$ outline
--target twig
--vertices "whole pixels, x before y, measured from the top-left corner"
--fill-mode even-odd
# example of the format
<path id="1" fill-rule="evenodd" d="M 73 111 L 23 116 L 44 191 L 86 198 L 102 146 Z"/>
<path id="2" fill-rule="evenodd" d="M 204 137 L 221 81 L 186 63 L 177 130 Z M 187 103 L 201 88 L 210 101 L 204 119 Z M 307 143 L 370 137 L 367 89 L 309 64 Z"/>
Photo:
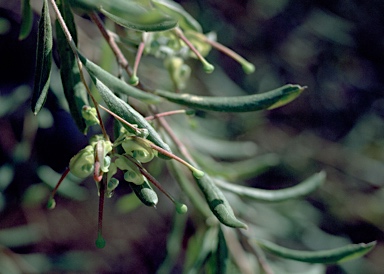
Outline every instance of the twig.
<path id="1" fill-rule="evenodd" d="M 79 69 L 80 78 L 86 89 L 88 94 L 90 97 L 96 109 L 97 115 L 100 122 L 100 126 L 103 133 L 105 139 L 109 141 L 109 137 L 104 126 L 104 124 L 98 108 L 98 104 L 94 97 L 93 96 L 88 86 L 84 76 L 82 68 L 83 66 L 78 54 L 76 45 L 75 44 L 71 34 L 67 27 L 65 22 L 55 2 L 55 0 L 50 0 L 51 4 L 53 7 L 55 13 L 64 33 L 73 53 L 77 62 Z"/>
<path id="2" fill-rule="evenodd" d="M 155 115 L 145 117 L 146 120 L 152 120 L 162 117 L 178 114 L 185 114 L 186 112 L 186 110 L 175 110 L 171 111 L 165 112 L 154 114 Z"/>
<path id="3" fill-rule="evenodd" d="M 129 64 L 127 60 L 124 56 L 113 38 L 108 32 L 104 26 L 103 22 L 97 14 L 97 13 L 93 12 L 89 14 L 89 15 L 100 31 L 102 35 L 109 45 L 111 49 L 116 57 L 117 61 L 121 67 L 125 70 L 130 77 L 132 76 L 132 73 L 129 67 Z"/>

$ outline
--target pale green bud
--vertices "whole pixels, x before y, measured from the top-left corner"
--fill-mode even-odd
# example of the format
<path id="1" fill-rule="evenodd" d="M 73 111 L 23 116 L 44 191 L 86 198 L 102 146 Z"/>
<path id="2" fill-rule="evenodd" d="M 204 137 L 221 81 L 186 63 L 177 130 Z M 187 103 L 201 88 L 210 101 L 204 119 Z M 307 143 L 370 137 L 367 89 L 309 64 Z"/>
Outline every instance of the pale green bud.
<path id="1" fill-rule="evenodd" d="M 140 171 L 138 167 L 128 159 L 122 156 L 121 156 L 115 160 L 115 163 L 116 167 L 123 171 L 126 171 L 124 175 L 124 179 L 129 182 L 139 185 L 143 183 L 143 176 Z"/>
<path id="2" fill-rule="evenodd" d="M 93 146 L 89 145 L 88 145 L 77 153 L 76 155 L 72 157 L 69 163 L 69 166 L 71 173 L 80 178 L 85 178 L 91 174 L 93 172 L 94 168 L 94 160 L 95 162 L 94 151 Z"/>
<path id="3" fill-rule="evenodd" d="M 146 163 L 152 160 L 157 153 L 151 148 L 147 140 L 143 139 L 135 138 L 127 138 L 127 139 L 123 141 L 122 146 L 125 152 L 129 155 L 136 159 L 138 161 L 142 163 Z"/>

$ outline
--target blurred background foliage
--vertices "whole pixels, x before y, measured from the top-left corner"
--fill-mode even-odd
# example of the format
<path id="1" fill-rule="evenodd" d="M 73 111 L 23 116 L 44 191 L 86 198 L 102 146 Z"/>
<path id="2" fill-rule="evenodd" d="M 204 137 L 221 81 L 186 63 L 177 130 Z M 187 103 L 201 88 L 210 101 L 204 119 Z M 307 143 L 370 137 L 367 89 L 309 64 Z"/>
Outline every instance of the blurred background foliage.
<path id="1" fill-rule="evenodd" d="M 217 65 L 217 70 L 207 77 L 197 65 L 187 91 L 209 90 L 212 94 L 229 95 L 269 90 L 287 83 L 297 83 L 309 87 L 298 99 L 282 108 L 267 112 L 246 114 L 220 114 L 199 111 L 193 121 L 200 126 L 193 131 L 234 141 L 245 141 L 243 149 L 254 155 L 270 155 L 266 165 L 271 167 L 255 178 L 246 180 L 247 185 L 268 189 L 275 189 L 290 186 L 321 170 L 327 171 L 327 183 L 306 199 L 273 205 L 255 204 L 255 212 L 248 212 L 263 233 L 268 231 L 289 244 L 297 243 L 316 250 L 338 246 L 350 242 L 356 243 L 377 240 L 379 245 L 365 258 L 337 266 L 311 268 L 312 273 L 383 273 L 384 189 L 384 119 L 383 82 L 384 74 L 384 2 L 380 0 L 361 1 L 249 0 L 230 1 L 224 0 L 195 0 L 191 1 L 179 1 L 202 25 L 205 31 L 216 31 L 218 41 L 240 53 L 256 66 L 256 73 L 245 75 L 238 64 L 229 58 L 213 50 L 207 59 Z M 109 245 L 103 250 L 96 249 L 97 198 L 95 185 L 90 179 L 81 184 L 72 177 L 63 186 L 55 211 L 46 211 L 44 204 L 52 186 L 73 155 L 87 143 L 87 139 L 77 129 L 66 110 L 61 90 L 58 71 L 53 73 L 52 90 L 42 113 L 34 117 L 29 106 L 35 59 L 36 21 L 31 35 L 23 41 L 18 41 L 20 22 L 20 1 L 0 1 L 0 268 L 8 273 L 75 272 L 97 272 L 154 273 L 165 259 L 167 238 L 172 226 L 172 206 L 163 198 L 156 209 L 138 207 L 133 211 L 117 198 L 129 192 L 127 185 L 119 188 L 115 196 L 106 202 L 104 233 Z M 112 58 L 94 27 L 85 19 L 76 18 L 82 27 L 79 31 L 80 44 L 83 51 L 108 65 Z M 282 267 L 289 273 L 309 273 L 305 265 L 283 261 Z M 160 177 L 168 189 L 176 188 L 172 178 L 154 166 L 150 171 Z M 141 71 L 151 76 L 151 80 L 165 86 L 161 72 L 142 66 Z M 181 246 L 183 258 L 189 236 L 196 232 L 192 222 L 188 220 Z M 211 146 L 199 139 L 198 134 L 189 141 L 197 140 L 197 146 L 206 153 Z M 173 273 L 180 273 L 183 261 L 174 261 Z M 236 208 L 241 207 L 242 201 L 229 196 Z M 41 1 L 31 1 L 40 10 Z M 224 164 L 233 160 L 223 155 Z"/>

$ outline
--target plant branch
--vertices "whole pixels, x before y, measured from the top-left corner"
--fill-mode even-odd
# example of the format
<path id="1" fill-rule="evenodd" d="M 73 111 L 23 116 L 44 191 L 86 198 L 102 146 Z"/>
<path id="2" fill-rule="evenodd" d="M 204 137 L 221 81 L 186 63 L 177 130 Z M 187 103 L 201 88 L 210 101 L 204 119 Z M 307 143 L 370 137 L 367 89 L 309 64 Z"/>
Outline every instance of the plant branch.
<path id="1" fill-rule="evenodd" d="M 174 111 L 170 111 L 159 113 L 153 114 L 155 115 L 145 117 L 146 120 L 152 120 L 162 117 L 178 114 L 185 114 L 186 112 L 186 110 L 172 110 Z"/>
<path id="2" fill-rule="evenodd" d="M 188 150 L 185 146 L 178 138 L 174 133 L 172 129 L 168 123 L 164 118 L 165 117 L 158 116 L 158 120 L 160 124 L 164 129 L 170 137 L 177 147 L 180 152 L 189 163 L 196 167 L 198 166 L 191 155 Z M 153 113 L 156 113 L 157 112 L 154 106 L 151 106 L 151 109 Z"/>
<path id="3" fill-rule="evenodd" d="M 127 73 L 131 78 L 132 74 L 132 73 L 129 67 L 129 64 L 127 60 L 124 56 L 111 35 L 109 34 L 98 14 L 94 12 L 93 12 L 89 14 L 89 15 L 92 20 L 96 25 L 104 38 L 109 45 L 111 49 L 116 57 L 118 63 Z"/>
<path id="4" fill-rule="evenodd" d="M 79 68 L 80 78 L 86 89 L 88 94 L 90 97 L 95 107 L 100 124 L 101 129 L 106 140 L 109 140 L 109 137 L 104 126 L 104 124 L 98 108 L 98 104 L 96 100 L 93 96 L 85 79 L 84 74 L 82 68 L 83 66 L 78 54 L 76 45 L 70 32 L 67 27 L 65 22 L 54 0 L 50 0 L 52 6 L 56 15 L 58 21 L 61 26 L 64 33 L 73 53 L 77 62 L 77 64 Z"/>

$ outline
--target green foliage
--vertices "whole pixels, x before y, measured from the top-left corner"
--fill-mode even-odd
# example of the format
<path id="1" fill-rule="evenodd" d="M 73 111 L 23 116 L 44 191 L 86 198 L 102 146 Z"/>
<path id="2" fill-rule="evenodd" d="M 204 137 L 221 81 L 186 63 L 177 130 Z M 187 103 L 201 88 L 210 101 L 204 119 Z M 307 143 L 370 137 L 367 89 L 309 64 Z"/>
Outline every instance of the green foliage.
<path id="1" fill-rule="evenodd" d="M 213 111 L 230 112 L 246 112 L 267 109 L 272 109 L 283 106 L 296 98 L 305 88 L 298 85 L 286 85 L 274 90 L 260 94 L 248 95 L 235 97 L 220 97 L 216 98 L 204 96 L 199 96 L 187 94 L 178 94 L 160 90 L 156 90 L 155 94 L 165 98 L 172 102 L 194 108 Z"/>
<path id="2" fill-rule="evenodd" d="M 20 29 L 19 39 L 22 40 L 26 38 L 28 36 L 31 31 L 33 22 L 33 14 L 30 3 L 30 0 L 23 0 L 22 3 L 22 23 Z"/>
<path id="3" fill-rule="evenodd" d="M 282 238 L 290 234 L 276 231 L 288 229 L 293 212 L 288 213 L 281 209 L 269 208 L 272 203 L 298 201 L 320 187 L 327 179 L 323 170 L 293 186 L 272 190 L 253 188 L 241 183 L 279 164 L 278 156 L 269 154 L 255 156 L 253 143 L 225 139 L 229 134 L 224 130 L 219 130 L 220 141 L 205 133 L 215 131 L 222 118 L 213 115 L 218 121 L 206 120 L 208 130 L 191 126 L 188 122 L 203 120 L 198 117 L 188 117 L 197 110 L 207 113 L 225 112 L 235 116 L 282 107 L 296 99 L 307 87 L 295 84 L 287 84 L 266 92 L 247 95 L 223 96 L 201 95 L 204 91 L 195 91 L 190 77 L 199 70 L 194 64 L 198 59 L 206 73 L 213 73 L 214 67 L 204 58 L 215 48 L 239 62 L 245 74 L 252 73 L 256 67 L 239 55 L 216 42 L 209 34 L 204 34 L 201 26 L 181 5 L 169 0 L 106 1 L 70 0 L 50 1 L 57 19 L 55 37 L 52 31 L 48 1 L 44 0 L 39 24 L 35 81 L 32 98 L 32 110 L 35 115 L 43 108 L 50 85 L 53 38 L 57 42 L 61 82 L 70 113 L 80 131 L 86 135 L 91 127 L 89 144 L 70 159 L 67 171 L 61 176 L 46 166 L 40 166 L 36 171 L 43 184 L 36 185 L 25 193 L 25 203 L 30 205 L 42 203 L 46 194 L 45 184 L 54 189 L 46 206 L 52 210 L 58 204 L 54 198 L 56 192 L 66 198 L 81 201 L 87 200 L 87 193 L 70 176 L 81 178 L 93 177 L 99 197 L 99 217 L 96 247 L 103 248 L 109 244 L 102 234 L 104 197 L 112 198 L 121 185 L 127 184 L 132 191 L 126 196 L 117 195 L 116 208 L 118 212 L 131 213 L 142 204 L 152 208 L 160 205 L 158 191 L 162 192 L 175 206 L 174 225 L 168 239 L 167 255 L 158 273 L 171 273 L 177 260 L 182 260 L 184 273 L 272 273 L 276 258 L 268 254 L 285 259 L 295 260 L 311 264 L 337 264 L 363 256 L 375 247 L 375 242 L 367 244 L 347 244 L 343 247 L 318 251 L 301 251 L 285 248 L 261 238 Z M 72 11 L 87 15 L 94 21 L 118 60 L 119 71 L 108 71 L 89 59 L 77 43 L 77 25 Z M 20 227 L 21 231 L 0 230 L 0 244 L 12 247 L 40 240 L 40 235 L 30 227 Z M 23 21 L 19 39 L 27 37 L 32 24 L 29 1 L 23 1 Z M 170 173 L 177 185 L 169 191 L 159 183 Z M 107 117 L 114 118 L 115 130 L 111 133 L 106 125 Z M 187 235 L 185 229 L 189 219 L 193 226 L 193 235 Z M 298 214 L 305 213 L 306 204 L 298 202 Z M 181 113 L 182 118 L 167 119 L 163 117 Z M 272 232 L 268 228 L 268 222 L 277 222 Z M 181 257 L 182 241 L 185 241 L 185 257 Z M 313 225 L 310 220 L 303 220 L 303 227 Z M 8 173 L 7 167 L 1 167 L 0 173 Z M 98 16 L 98 12 L 106 17 L 104 23 Z M 192 109 L 176 110 L 175 105 Z M 107 116 L 100 115 L 100 109 L 107 111 Z M 16 239 L 20 233 L 29 237 Z M 140 61 L 144 68 L 140 71 L 138 67 Z M 253 121 L 255 116 L 243 116 Z M 58 181 L 56 186 L 51 185 L 53 180 Z M 254 213 L 256 207 L 262 214 Z M 135 59 L 135 66 L 129 63 Z M 204 148 L 197 152 L 199 145 Z M 98 129 L 102 134 L 95 134 Z"/>
<path id="4" fill-rule="evenodd" d="M 56 29 L 58 45 L 58 51 L 60 58 L 60 76 L 61 76 L 64 93 L 69 106 L 70 112 L 78 127 L 81 132 L 86 132 L 86 124 L 82 116 L 82 109 L 84 106 L 89 104 L 86 91 L 84 86 L 81 82 L 79 71 L 74 55 L 70 48 L 65 35 L 59 23 L 56 20 Z M 64 1 L 56 1 L 59 9 L 76 45 L 77 43 L 77 33 L 72 12 L 71 13 L 70 6 Z"/>
<path id="5" fill-rule="evenodd" d="M 53 47 L 52 28 L 48 6 L 48 1 L 46 0 L 43 3 L 43 7 L 39 24 L 38 38 L 36 58 L 36 69 L 35 74 L 34 87 L 32 99 L 32 110 L 35 115 L 38 113 L 43 106 L 45 102 L 49 87 L 51 71 L 52 59 L 52 45 Z"/>
<path id="6" fill-rule="evenodd" d="M 331 264 L 348 261 L 364 255 L 370 251 L 376 244 L 376 242 L 372 242 L 367 244 L 358 244 L 348 245 L 340 248 L 336 248 L 331 250 L 317 251 L 306 251 L 294 250 L 279 246 L 271 242 L 264 240 L 257 240 L 257 243 L 264 249 L 270 252 L 275 255 L 288 259 L 311 263 L 316 263 Z"/>

